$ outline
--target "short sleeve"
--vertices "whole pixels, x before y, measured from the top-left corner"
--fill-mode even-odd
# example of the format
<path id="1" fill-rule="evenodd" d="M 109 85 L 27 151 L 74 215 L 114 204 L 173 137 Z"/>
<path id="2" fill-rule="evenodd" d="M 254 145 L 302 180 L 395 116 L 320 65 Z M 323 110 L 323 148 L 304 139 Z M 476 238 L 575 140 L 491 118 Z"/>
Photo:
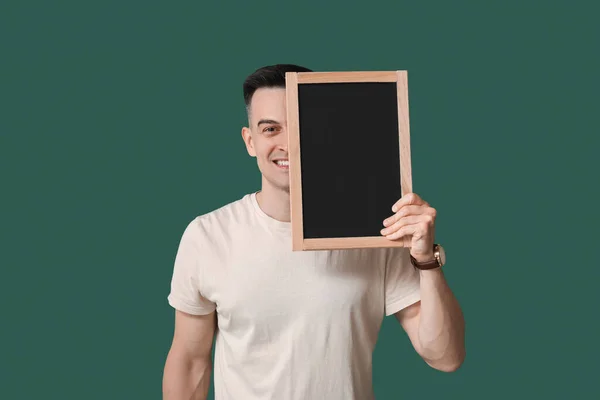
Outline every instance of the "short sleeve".
<path id="1" fill-rule="evenodd" d="M 181 238 L 175 258 L 168 301 L 171 306 L 176 309 L 194 315 L 204 315 L 213 312 L 216 308 L 215 304 L 202 296 L 200 288 L 200 281 L 202 277 L 200 253 L 200 239 L 199 230 L 196 224 L 196 219 L 187 226 Z"/>
<path id="2" fill-rule="evenodd" d="M 386 258 L 385 289 L 385 313 L 387 317 L 420 300 L 420 275 L 418 270 L 414 267 L 410 261 L 410 252 L 408 248 L 391 248 Z"/>

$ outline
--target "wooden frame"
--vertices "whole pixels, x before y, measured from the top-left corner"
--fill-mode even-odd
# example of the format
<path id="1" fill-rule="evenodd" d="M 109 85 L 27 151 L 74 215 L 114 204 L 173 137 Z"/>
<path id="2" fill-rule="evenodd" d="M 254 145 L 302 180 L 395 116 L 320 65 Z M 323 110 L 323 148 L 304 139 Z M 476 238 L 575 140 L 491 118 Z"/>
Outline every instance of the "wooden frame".
<path id="1" fill-rule="evenodd" d="M 408 94 L 407 71 L 393 71 L 339 72 L 314 72 L 286 73 L 286 91 L 287 111 L 288 145 L 290 168 L 290 197 L 292 232 L 292 251 L 360 248 L 409 247 L 411 238 L 406 237 L 394 241 L 386 239 L 385 236 L 312 239 L 304 239 L 303 234 L 303 226 L 300 139 L 298 86 L 304 84 L 371 82 L 396 82 L 397 92 L 399 135 L 400 172 L 401 180 L 402 196 L 412 192 L 412 180 Z"/>

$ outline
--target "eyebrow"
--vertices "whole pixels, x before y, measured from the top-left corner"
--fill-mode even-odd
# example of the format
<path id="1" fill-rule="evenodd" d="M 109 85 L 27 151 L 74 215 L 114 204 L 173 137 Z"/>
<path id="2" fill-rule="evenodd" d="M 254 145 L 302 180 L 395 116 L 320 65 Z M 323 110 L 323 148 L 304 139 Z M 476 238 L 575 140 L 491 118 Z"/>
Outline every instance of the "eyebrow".
<path id="1" fill-rule="evenodd" d="M 279 121 L 268 119 L 262 119 L 258 121 L 257 126 L 260 126 L 262 124 L 274 124 L 281 125 Z"/>

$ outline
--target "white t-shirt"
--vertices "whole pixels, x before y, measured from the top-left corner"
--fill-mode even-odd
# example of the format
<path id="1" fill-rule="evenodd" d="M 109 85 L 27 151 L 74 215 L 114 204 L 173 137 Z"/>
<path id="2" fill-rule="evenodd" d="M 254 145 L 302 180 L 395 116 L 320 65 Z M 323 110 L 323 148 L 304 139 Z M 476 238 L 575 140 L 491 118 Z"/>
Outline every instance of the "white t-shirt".
<path id="1" fill-rule="evenodd" d="M 218 324 L 215 348 L 214 382 L 215 400 L 368 400 L 374 398 L 372 384 L 372 355 L 384 316 L 390 315 L 419 300 L 419 273 L 412 267 L 407 248 L 363 249 L 292 252 L 291 224 L 273 219 L 263 212 L 257 202 L 255 192 L 251 194 L 209 213 L 196 217 L 185 229 L 177 252 L 168 302 L 176 309 L 195 315 L 217 312 Z"/>

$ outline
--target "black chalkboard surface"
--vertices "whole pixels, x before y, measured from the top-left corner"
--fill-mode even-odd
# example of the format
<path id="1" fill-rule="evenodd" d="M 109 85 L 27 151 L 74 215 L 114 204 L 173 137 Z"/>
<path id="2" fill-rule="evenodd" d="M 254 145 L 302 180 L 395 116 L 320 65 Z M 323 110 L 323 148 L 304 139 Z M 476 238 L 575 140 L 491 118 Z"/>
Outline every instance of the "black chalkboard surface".
<path id="1" fill-rule="evenodd" d="M 380 234 L 384 219 L 392 215 L 391 207 L 403 195 L 412 191 L 407 79 L 406 71 L 386 72 L 322 72 L 288 73 L 286 78 L 293 246 L 293 250 L 307 250 L 407 246 L 408 239 L 390 241 Z"/>

